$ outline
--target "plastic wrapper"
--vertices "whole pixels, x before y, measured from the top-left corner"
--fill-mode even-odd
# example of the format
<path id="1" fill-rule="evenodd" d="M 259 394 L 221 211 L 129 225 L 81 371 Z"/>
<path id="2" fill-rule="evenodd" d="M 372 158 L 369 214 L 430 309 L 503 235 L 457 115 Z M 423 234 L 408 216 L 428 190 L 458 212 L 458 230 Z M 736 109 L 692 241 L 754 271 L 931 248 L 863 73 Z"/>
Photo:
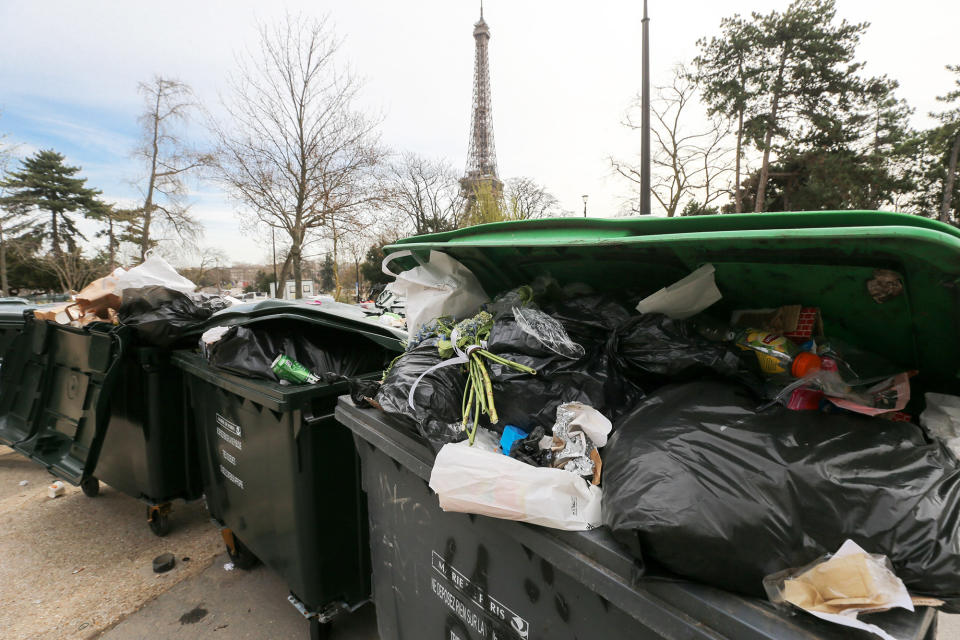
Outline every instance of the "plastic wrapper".
<path id="1" fill-rule="evenodd" d="M 148 286 L 136 289 L 126 289 L 122 293 L 123 302 L 118 312 L 119 321 L 123 324 L 132 326 L 143 343 L 162 348 L 173 348 L 186 332 L 199 326 L 214 313 L 230 305 L 223 298 L 191 295 L 161 286 Z"/>
<path id="2" fill-rule="evenodd" d="M 570 339 L 560 322 L 552 318 L 544 312 L 532 307 L 513 307 L 512 312 L 518 327 L 551 351 L 561 356 L 571 359 L 577 359 L 586 355 L 583 347 Z"/>
<path id="3" fill-rule="evenodd" d="M 858 619 L 858 614 L 882 611 L 897 607 L 913 611 L 914 605 L 904 584 L 895 574 L 889 560 L 883 555 L 868 553 L 851 540 L 847 540 L 834 555 L 821 558 L 806 567 L 786 570 L 765 578 L 764 585 L 770 601 L 787 607 L 794 606 L 827 621 L 872 633 L 886 640 L 898 640 L 883 629 Z"/>
<path id="4" fill-rule="evenodd" d="M 433 337 L 426 340 L 394 361 L 373 400 L 387 413 L 412 421 L 420 434 L 437 449 L 446 443 L 459 441 L 467 437 L 461 423 L 462 413 L 462 403 L 466 378 L 461 366 L 448 366 L 437 369 L 424 376 L 418 383 L 414 392 L 414 407 L 409 405 L 409 392 L 421 374 L 432 366 L 442 361 L 437 345 L 439 338 Z"/>
<path id="5" fill-rule="evenodd" d="M 209 362 L 212 367 L 243 376 L 279 382 L 279 378 L 270 366 L 278 354 L 283 354 L 300 363 L 323 380 L 331 383 L 343 376 L 351 377 L 380 370 L 387 357 L 385 350 L 375 347 L 366 339 L 349 333 L 317 327 L 304 322 L 265 321 L 261 323 L 230 327 L 226 333 L 209 347 Z"/>
<path id="6" fill-rule="evenodd" d="M 908 423 L 873 420 L 856 415 L 795 412 L 778 406 L 766 412 L 757 412 L 755 399 L 742 387 L 722 382 L 699 382 L 662 388 L 619 420 L 604 453 L 604 518 L 616 537 L 636 554 L 653 559 L 674 573 L 745 594 L 763 596 L 762 578 L 787 568 L 804 566 L 852 538 L 873 553 L 885 554 L 911 592 L 946 599 L 949 612 L 960 611 L 960 550 L 955 541 L 960 512 L 960 465 L 948 450 L 926 438 L 920 427 Z"/>

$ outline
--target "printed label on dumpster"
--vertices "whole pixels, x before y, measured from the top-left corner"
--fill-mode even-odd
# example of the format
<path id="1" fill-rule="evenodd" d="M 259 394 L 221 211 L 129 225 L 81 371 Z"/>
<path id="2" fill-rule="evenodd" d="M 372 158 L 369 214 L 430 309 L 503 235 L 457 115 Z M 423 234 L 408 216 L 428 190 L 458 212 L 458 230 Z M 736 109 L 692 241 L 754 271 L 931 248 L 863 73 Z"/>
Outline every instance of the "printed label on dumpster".
<path id="1" fill-rule="evenodd" d="M 219 427 L 217 427 L 216 431 L 219 438 L 220 438 L 234 447 L 239 450 L 242 450 L 242 444 L 240 440 L 230 435 L 223 430 Z"/>
<path id="2" fill-rule="evenodd" d="M 508 638 L 517 638 L 525 640 L 529 637 L 529 622 L 492 596 L 482 586 L 475 584 L 465 575 L 443 559 L 439 553 L 432 551 L 431 566 L 440 577 L 431 576 L 431 591 L 465 623 L 480 634 L 482 638 L 489 640 L 504 640 Z M 479 609 L 479 613 L 475 612 L 474 607 Z"/>
<path id="3" fill-rule="evenodd" d="M 219 468 L 222 475 L 237 486 L 242 489 L 244 489 L 244 484 L 242 480 L 228 470 L 221 464 Z"/>
<path id="4" fill-rule="evenodd" d="M 240 426 L 225 418 L 217 412 L 216 419 L 217 424 L 238 438 L 242 438 L 242 434 Z"/>
<path id="5" fill-rule="evenodd" d="M 221 448 L 220 451 L 221 455 L 225 461 L 235 466 L 237 461 L 235 456 L 226 451 L 225 449 Z"/>

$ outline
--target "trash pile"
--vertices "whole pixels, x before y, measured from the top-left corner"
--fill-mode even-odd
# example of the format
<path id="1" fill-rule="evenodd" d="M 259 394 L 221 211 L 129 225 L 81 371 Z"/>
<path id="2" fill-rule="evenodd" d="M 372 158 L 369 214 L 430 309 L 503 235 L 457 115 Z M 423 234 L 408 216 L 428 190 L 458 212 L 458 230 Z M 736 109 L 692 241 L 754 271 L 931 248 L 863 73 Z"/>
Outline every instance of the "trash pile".
<path id="1" fill-rule="evenodd" d="M 180 275 L 160 256 L 151 254 L 139 265 L 128 270 L 117 268 L 109 275 L 94 281 L 74 296 L 74 300 L 60 305 L 38 309 L 33 312 L 35 318 L 77 327 L 85 326 L 95 322 L 102 322 L 132 326 L 143 344 L 167 349 L 173 347 L 187 331 L 200 325 L 214 313 L 231 305 L 234 301 L 227 297 L 205 295 L 193 293 L 196 288 L 194 283 Z"/>
<path id="2" fill-rule="evenodd" d="M 391 363 L 378 386 L 368 384 L 353 398 L 399 419 L 438 451 L 430 482 L 444 510 L 479 514 L 574 531 L 606 526 L 642 564 L 754 597 L 776 592 L 774 600 L 857 624 L 856 614 L 896 606 L 913 609 L 908 592 L 960 612 L 960 549 L 955 543 L 960 506 L 960 397 L 931 393 L 911 403 L 911 379 L 919 373 L 834 338 L 815 300 L 775 308 L 724 310 L 713 265 L 704 265 L 683 279 L 640 300 L 633 309 L 580 283 L 562 286 L 547 276 L 489 298 L 468 268 L 436 250 L 429 260 L 397 276 L 407 301 L 410 336 L 405 353 Z M 832 571 L 852 558 L 872 576 L 840 603 L 844 571 Z M 813 562 L 822 563 L 815 580 L 808 580 Z M 791 575 L 770 592 L 770 579 Z M 386 263 L 409 252 L 388 256 Z"/>

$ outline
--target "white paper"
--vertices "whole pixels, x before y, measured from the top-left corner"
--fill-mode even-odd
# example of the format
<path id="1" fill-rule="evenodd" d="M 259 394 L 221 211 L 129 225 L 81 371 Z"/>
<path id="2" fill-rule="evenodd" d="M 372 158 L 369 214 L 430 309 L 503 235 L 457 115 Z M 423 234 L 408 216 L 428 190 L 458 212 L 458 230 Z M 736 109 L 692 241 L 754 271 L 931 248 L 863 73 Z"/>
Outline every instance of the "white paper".
<path id="1" fill-rule="evenodd" d="M 684 319 L 695 315 L 721 299 L 722 295 L 715 283 L 715 267 L 711 264 L 705 264 L 684 278 L 640 301 L 635 309 L 641 313 L 662 313 L 673 319 Z"/>
<path id="2" fill-rule="evenodd" d="M 874 634 L 886 640 L 902 640 L 891 635 L 879 627 L 859 620 L 857 616 L 862 613 L 867 613 L 878 609 L 850 609 L 841 614 L 831 614 L 804 609 L 804 611 L 824 620 L 849 627 L 866 631 Z M 882 608 L 884 610 L 889 608 L 898 607 L 914 612 L 914 606 L 905 585 L 897 578 L 899 588 L 896 597 L 885 604 Z M 847 540 L 833 557 L 838 558 L 854 554 L 866 554 L 867 552 L 851 540 Z"/>
<path id="3" fill-rule="evenodd" d="M 478 446 L 471 446 L 465 442 L 444 445 L 436 457 L 429 485 L 438 495 L 440 507 L 445 511 L 479 514 L 502 519 L 521 521 L 564 530 L 587 530 L 600 526 L 602 493 L 599 487 L 593 486 L 576 474 L 560 469 L 536 467 Z"/>

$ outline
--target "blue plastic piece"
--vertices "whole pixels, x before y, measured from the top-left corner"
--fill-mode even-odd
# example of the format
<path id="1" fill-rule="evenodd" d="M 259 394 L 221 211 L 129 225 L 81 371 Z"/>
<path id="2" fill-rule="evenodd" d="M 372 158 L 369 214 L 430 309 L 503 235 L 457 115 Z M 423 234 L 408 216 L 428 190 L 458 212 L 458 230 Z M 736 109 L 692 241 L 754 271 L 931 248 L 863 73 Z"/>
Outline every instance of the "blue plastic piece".
<path id="1" fill-rule="evenodd" d="M 520 428 L 512 425 L 506 425 L 502 434 L 500 442 L 501 450 L 504 455 L 509 455 L 513 445 L 516 441 L 524 439 L 529 433 Z"/>

